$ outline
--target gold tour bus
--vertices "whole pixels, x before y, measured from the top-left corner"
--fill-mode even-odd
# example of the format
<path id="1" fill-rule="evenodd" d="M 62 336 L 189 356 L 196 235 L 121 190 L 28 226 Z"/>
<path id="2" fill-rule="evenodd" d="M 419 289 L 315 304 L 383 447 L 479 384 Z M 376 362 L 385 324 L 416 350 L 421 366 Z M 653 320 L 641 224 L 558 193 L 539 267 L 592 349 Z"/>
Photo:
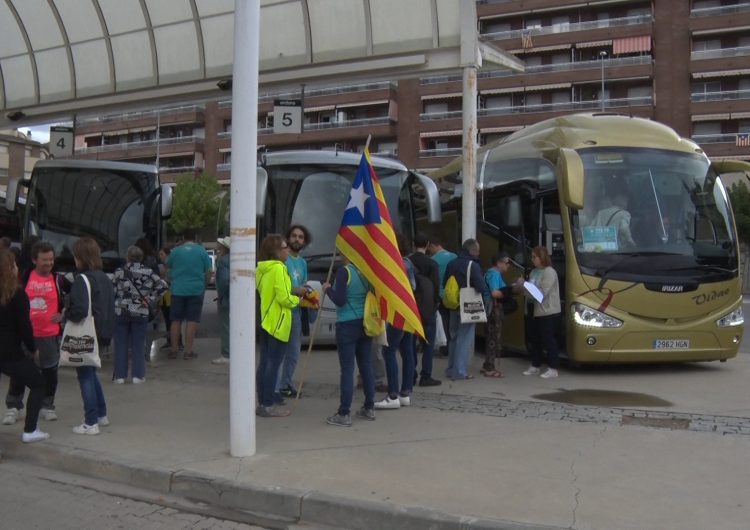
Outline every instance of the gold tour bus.
<path id="1" fill-rule="evenodd" d="M 530 249 L 538 244 L 547 247 L 560 280 L 562 310 L 558 338 L 561 349 L 572 364 L 706 361 L 731 359 L 737 355 L 743 331 L 743 320 L 738 238 L 728 196 L 720 174 L 750 171 L 749 163 L 732 160 L 710 160 L 699 146 L 656 121 L 612 114 L 567 115 L 543 121 L 481 148 L 477 155 L 477 231 L 482 251 L 482 266 L 489 266 L 489 256 L 501 250 L 509 253 L 513 263 L 507 283 L 531 270 Z M 459 244 L 461 193 L 460 159 L 431 174 L 441 189 L 444 244 L 449 247 Z M 503 329 L 504 348 L 509 351 L 527 352 L 530 312 L 528 306 L 507 316 Z"/>

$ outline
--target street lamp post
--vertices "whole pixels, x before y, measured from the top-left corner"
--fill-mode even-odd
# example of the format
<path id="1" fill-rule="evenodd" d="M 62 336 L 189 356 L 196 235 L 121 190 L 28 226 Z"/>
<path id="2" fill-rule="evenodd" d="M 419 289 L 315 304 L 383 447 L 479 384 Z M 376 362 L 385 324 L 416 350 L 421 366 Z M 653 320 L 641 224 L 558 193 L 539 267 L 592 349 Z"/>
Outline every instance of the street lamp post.
<path id="1" fill-rule="evenodd" d="M 605 109 L 605 88 L 604 65 L 604 61 L 608 54 L 603 50 L 598 53 L 601 59 L 601 94 L 600 96 L 601 106 L 602 113 Z"/>

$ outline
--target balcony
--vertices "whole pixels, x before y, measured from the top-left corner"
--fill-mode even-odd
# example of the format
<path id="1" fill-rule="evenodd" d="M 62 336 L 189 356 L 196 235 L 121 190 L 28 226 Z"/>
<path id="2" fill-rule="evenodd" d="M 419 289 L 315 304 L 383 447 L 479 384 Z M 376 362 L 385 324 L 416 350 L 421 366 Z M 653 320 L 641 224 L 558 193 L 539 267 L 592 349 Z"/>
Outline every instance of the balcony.
<path id="1" fill-rule="evenodd" d="M 728 134 L 702 134 L 690 136 L 692 140 L 700 145 L 709 144 L 730 143 L 733 145 L 735 145 L 738 133 L 732 133 Z"/>
<path id="2" fill-rule="evenodd" d="M 479 109 L 477 113 L 479 117 L 509 115 L 523 113 L 589 111 L 601 110 L 603 104 L 599 99 L 590 101 L 578 101 L 559 103 L 489 108 Z M 604 100 L 604 109 L 652 105 L 652 96 L 611 99 Z M 450 111 L 442 113 L 426 113 L 420 114 L 420 121 L 455 119 L 462 117 L 462 111 Z"/>
<path id="3" fill-rule="evenodd" d="M 79 148 L 75 150 L 75 154 L 101 153 L 100 152 L 114 151 L 144 148 L 160 146 L 166 146 L 182 144 L 204 144 L 204 138 L 196 136 L 182 136 L 184 137 L 165 138 L 134 142 L 121 143 Z"/>
<path id="4" fill-rule="evenodd" d="M 750 90 L 738 90 L 734 91 L 722 91 L 691 94 L 691 102 L 727 101 L 735 100 L 750 99 Z"/>
<path id="5" fill-rule="evenodd" d="M 305 91 L 304 97 L 314 97 L 336 95 L 351 93 L 388 89 L 397 87 L 397 83 L 393 81 L 378 82 L 366 83 L 308 90 Z M 296 91 L 294 92 L 282 92 L 259 95 L 258 99 L 259 103 L 271 101 L 275 99 L 299 99 L 302 92 Z M 231 99 L 227 100 L 223 100 L 218 103 L 219 108 L 226 108 L 231 107 L 232 103 Z"/>
<path id="6" fill-rule="evenodd" d="M 737 57 L 750 55 L 750 46 L 742 46 L 744 47 L 729 48 L 695 51 L 691 52 L 691 60 L 696 60 L 715 59 Z"/>
<path id="7" fill-rule="evenodd" d="M 96 124 L 101 124 L 114 121 L 129 121 L 147 118 L 155 118 L 159 116 L 163 116 L 181 113 L 190 113 L 201 112 L 205 109 L 205 105 L 199 105 L 192 105 L 164 108 L 108 115 L 89 118 L 80 118 L 76 120 L 76 126 Z"/>
<path id="8" fill-rule="evenodd" d="M 231 170 L 231 162 L 227 163 L 223 163 L 217 164 L 216 169 L 217 172 L 227 172 Z"/>
<path id="9" fill-rule="evenodd" d="M 171 174 L 169 175 L 182 174 L 191 174 L 202 171 L 204 169 L 193 165 L 191 166 L 177 166 L 171 167 L 163 166 L 159 167 L 159 173 L 162 175 Z"/>
<path id="10" fill-rule="evenodd" d="M 710 17 L 743 12 L 750 12 L 750 3 L 743 3 L 741 4 L 731 5 L 692 9 L 690 13 L 691 17 Z"/>
<path id="11" fill-rule="evenodd" d="M 454 157 L 462 155 L 462 149 L 460 146 L 455 148 L 441 148 L 437 149 L 419 150 L 419 158 L 444 157 Z"/>
<path id="12" fill-rule="evenodd" d="M 653 21 L 653 16 L 650 14 L 646 15 L 639 15 L 601 20 L 561 24 L 556 24 L 552 26 L 547 26 L 528 28 L 531 32 L 532 37 L 543 35 L 548 35 L 607 28 L 629 26 L 643 24 L 651 24 Z M 481 36 L 486 39 L 497 40 L 521 39 L 524 29 L 518 29 L 498 32 L 482 33 Z"/>
<path id="13" fill-rule="evenodd" d="M 502 78 L 514 76 L 518 77 L 527 74 L 601 69 L 601 60 L 578 61 L 577 62 L 527 66 L 524 73 L 515 72 L 509 69 L 501 69 L 478 72 L 478 79 L 489 79 Z M 605 60 L 605 68 L 625 66 L 648 65 L 652 63 L 653 57 L 649 54 L 647 55 L 632 57 L 610 58 Z M 438 84 L 452 82 L 462 82 L 462 75 L 457 75 L 449 76 L 445 75 L 424 78 L 420 79 L 420 84 L 425 85 Z"/>

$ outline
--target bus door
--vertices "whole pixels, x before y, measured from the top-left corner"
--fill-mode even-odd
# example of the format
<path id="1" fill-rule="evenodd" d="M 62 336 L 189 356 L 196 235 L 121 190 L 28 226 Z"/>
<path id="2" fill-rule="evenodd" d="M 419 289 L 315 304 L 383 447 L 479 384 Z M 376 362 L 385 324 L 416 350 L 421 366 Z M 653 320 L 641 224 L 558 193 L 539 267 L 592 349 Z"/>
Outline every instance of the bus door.
<path id="1" fill-rule="evenodd" d="M 562 312 L 558 320 L 556 337 L 560 354 L 565 353 L 565 325 L 566 319 L 565 314 L 566 302 L 565 298 L 566 264 L 562 218 L 557 190 L 548 193 L 541 194 L 537 197 L 538 211 L 538 239 L 535 245 L 545 246 L 552 261 L 552 266 L 557 274 L 560 300 Z"/>
<path id="2" fill-rule="evenodd" d="M 483 190 L 480 198 L 478 228 L 478 239 L 483 256 L 482 264 L 486 269 L 492 256 L 501 251 L 506 252 L 510 257 L 512 265 L 503 279 L 509 285 L 524 275 L 529 262 L 529 247 L 527 243 L 531 237 L 529 220 L 532 213 L 527 192 L 523 190 L 516 190 L 503 193 L 495 193 L 491 190 Z M 523 295 L 516 295 L 519 303 L 519 310 L 505 316 L 502 338 L 504 349 L 521 352 L 527 352 L 526 311 Z"/>

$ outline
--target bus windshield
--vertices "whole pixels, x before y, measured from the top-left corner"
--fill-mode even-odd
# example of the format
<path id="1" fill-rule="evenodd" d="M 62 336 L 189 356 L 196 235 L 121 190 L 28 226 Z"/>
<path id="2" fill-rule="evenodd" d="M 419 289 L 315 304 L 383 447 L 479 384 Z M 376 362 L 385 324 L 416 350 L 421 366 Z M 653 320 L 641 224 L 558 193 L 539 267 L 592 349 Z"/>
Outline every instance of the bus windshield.
<path id="1" fill-rule="evenodd" d="M 572 211 L 576 256 L 583 271 L 593 275 L 625 278 L 647 274 L 716 281 L 736 276 L 738 264 L 731 213 L 725 188 L 705 157 L 695 154 L 644 148 L 592 148 L 579 151 L 584 166 L 584 209 Z"/>
<path id="2" fill-rule="evenodd" d="M 303 224 L 312 234 L 312 241 L 302 252 L 302 256 L 331 256 L 335 247 L 335 241 L 348 200 L 356 172 L 357 166 L 335 164 L 272 166 L 268 168 L 269 178 L 269 199 L 268 203 L 272 210 L 266 216 L 267 228 L 274 227 L 278 230 L 291 224 Z M 411 234 L 411 213 L 408 192 L 404 198 L 402 192 L 402 186 L 409 173 L 405 170 L 381 167 L 375 167 L 395 230 Z M 403 227 L 398 223 L 408 223 Z"/>
<path id="3" fill-rule="evenodd" d="M 104 270 L 110 271 L 119 265 L 128 247 L 142 237 L 154 238 L 158 222 L 157 201 L 157 179 L 154 173 L 109 169 L 70 167 L 36 167 L 33 173 L 26 206 L 26 221 L 29 232 L 51 243 L 55 248 L 57 266 L 64 270 L 73 269 L 72 245 L 79 237 L 93 237 L 101 247 Z"/>

